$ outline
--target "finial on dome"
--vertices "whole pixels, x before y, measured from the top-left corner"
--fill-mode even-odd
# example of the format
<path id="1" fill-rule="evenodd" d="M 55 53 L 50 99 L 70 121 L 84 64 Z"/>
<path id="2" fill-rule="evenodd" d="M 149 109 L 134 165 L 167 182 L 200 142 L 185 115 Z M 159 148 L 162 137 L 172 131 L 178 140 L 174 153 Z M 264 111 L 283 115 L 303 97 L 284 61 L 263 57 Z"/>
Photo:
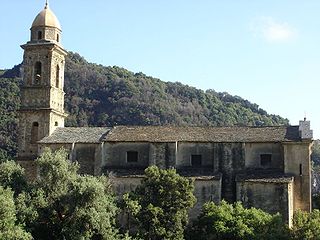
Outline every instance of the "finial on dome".
<path id="1" fill-rule="evenodd" d="M 45 7 L 46 10 L 49 6 L 49 2 L 50 1 L 46 0 Z"/>

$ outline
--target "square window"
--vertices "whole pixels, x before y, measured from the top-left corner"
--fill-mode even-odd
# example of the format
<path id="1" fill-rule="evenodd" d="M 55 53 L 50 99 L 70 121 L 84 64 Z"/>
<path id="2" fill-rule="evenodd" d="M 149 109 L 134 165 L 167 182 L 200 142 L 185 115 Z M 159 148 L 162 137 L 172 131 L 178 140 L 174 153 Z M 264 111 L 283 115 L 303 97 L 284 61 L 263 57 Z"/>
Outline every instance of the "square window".
<path id="1" fill-rule="evenodd" d="M 261 154 L 260 157 L 260 162 L 261 166 L 266 167 L 267 167 L 271 165 L 271 161 L 272 155 L 270 154 Z"/>
<path id="2" fill-rule="evenodd" d="M 138 152 L 136 151 L 128 151 L 127 154 L 127 162 L 130 163 L 138 162 Z"/>
<path id="3" fill-rule="evenodd" d="M 201 166 L 202 161 L 200 160 L 202 160 L 202 156 L 200 155 L 191 155 L 191 165 L 194 166 Z"/>

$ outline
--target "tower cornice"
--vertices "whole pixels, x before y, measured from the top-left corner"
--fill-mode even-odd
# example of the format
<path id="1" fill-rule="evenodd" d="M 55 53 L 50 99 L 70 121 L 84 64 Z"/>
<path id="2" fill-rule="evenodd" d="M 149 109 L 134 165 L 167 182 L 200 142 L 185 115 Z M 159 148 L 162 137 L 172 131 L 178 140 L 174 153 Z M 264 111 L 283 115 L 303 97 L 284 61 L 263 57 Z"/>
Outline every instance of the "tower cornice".
<path id="1" fill-rule="evenodd" d="M 33 48 L 37 49 L 42 46 L 45 47 L 46 47 L 52 50 L 54 49 L 58 51 L 65 56 L 69 54 L 68 53 L 61 45 L 54 43 L 56 42 L 46 41 L 42 41 L 34 42 L 30 41 L 30 42 L 25 43 L 27 44 L 20 45 L 21 48 L 25 50 L 29 48 Z"/>

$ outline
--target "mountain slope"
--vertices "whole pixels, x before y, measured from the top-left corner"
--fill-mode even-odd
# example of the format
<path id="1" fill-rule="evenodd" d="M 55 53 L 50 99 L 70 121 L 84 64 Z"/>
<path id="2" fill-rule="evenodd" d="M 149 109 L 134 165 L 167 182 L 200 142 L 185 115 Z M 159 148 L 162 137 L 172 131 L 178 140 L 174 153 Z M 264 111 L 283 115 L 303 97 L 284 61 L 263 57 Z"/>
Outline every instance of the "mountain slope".
<path id="1" fill-rule="evenodd" d="M 212 125 L 216 126 L 229 125 L 275 125 L 288 124 L 288 120 L 275 115 L 271 115 L 259 108 L 257 104 L 253 104 L 248 101 L 236 96 L 232 96 L 227 93 L 218 93 L 213 90 L 204 91 L 179 83 L 166 82 L 147 76 L 142 73 L 134 73 L 122 68 L 116 67 L 105 67 L 101 65 L 93 64 L 89 63 L 78 54 L 70 53 L 66 61 L 65 81 L 66 101 L 66 108 L 71 114 L 67 121 L 67 125 L 77 126 L 112 125 L 161 125 L 165 124 L 182 125 Z"/>

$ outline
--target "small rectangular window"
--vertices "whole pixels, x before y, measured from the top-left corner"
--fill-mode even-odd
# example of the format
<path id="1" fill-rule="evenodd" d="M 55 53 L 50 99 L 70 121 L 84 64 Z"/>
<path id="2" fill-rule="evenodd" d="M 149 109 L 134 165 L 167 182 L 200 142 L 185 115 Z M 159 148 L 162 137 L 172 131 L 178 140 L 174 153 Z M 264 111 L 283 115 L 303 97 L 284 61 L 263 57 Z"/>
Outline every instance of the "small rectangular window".
<path id="1" fill-rule="evenodd" d="M 271 165 L 271 161 L 272 155 L 270 154 L 261 154 L 260 157 L 260 162 L 261 166 L 266 167 L 267 167 Z"/>
<path id="2" fill-rule="evenodd" d="M 302 164 L 300 164 L 299 167 L 300 176 L 302 176 Z"/>
<path id="3" fill-rule="evenodd" d="M 127 162 L 130 163 L 138 162 L 138 152 L 136 151 L 128 151 L 127 154 Z"/>
<path id="4" fill-rule="evenodd" d="M 191 155 L 191 165 L 194 166 L 201 166 L 202 164 L 202 156 L 200 155 Z"/>

